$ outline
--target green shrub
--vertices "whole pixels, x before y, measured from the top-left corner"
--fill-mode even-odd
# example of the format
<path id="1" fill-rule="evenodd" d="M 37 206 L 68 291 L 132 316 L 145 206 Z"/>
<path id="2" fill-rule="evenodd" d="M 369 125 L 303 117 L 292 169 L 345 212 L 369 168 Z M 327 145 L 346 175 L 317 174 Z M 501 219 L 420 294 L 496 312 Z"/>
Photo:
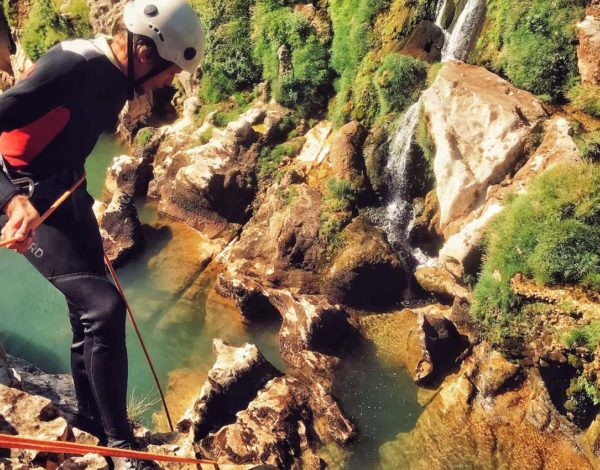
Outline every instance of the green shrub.
<path id="1" fill-rule="evenodd" d="M 206 28 L 206 52 L 203 62 L 203 76 L 201 90 L 202 98 L 208 103 L 215 103 L 224 99 L 236 92 L 250 88 L 260 80 L 260 71 L 252 56 L 250 40 L 250 26 L 251 10 L 255 0 L 195 0 L 191 3 L 196 9 Z"/>
<path id="2" fill-rule="evenodd" d="M 597 320 L 584 327 L 575 328 L 563 336 L 563 342 L 569 347 L 586 347 L 593 351 L 600 342 L 600 321 Z"/>
<path id="3" fill-rule="evenodd" d="M 149 143 L 153 136 L 153 132 L 151 129 L 147 128 L 142 128 L 136 135 L 135 139 L 135 143 L 137 147 L 143 147 L 147 145 Z"/>
<path id="4" fill-rule="evenodd" d="M 554 99 L 561 97 L 572 84 L 578 74 L 575 40 L 575 24 L 583 17 L 585 0 L 488 0 L 487 21 L 483 32 L 478 41 L 470 60 L 506 75 L 513 84 L 539 95 L 549 95 Z"/>
<path id="5" fill-rule="evenodd" d="M 590 86 L 576 85 L 569 90 L 568 96 L 575 107 L 597 118 L 600 118 L 600 87 L 596 86 Z"/>
<path id="6" fill-rule="evenodd" d="M 282 2 L 259 0 L 256 5 L 252 19 L 253 54 L 256 61 L 262 68 L 262 76 L 269 80 L 274 98 L 283 105 L 294 109 L 306 116 L 317 112 L 325 106 L 329 90 L 330 75 L 328 50 L 320 41 L 313 26 L 300 14 L 296 13 Z M 291 70 L 281 77 L 278 51 L 281 46 L 286 47 L 291 57 Z"/>
<path id="7" fill-rule="evenodd" d="M 299 154 L 305 142 L 304 137 L 299 137 L 278 145 L 272 148 L 264 146 L 260 153 L 257 166 L 259 178 L 264 179 L 270 178 L 277 174 L 278 170 L 285 158 L 292 158 Z"/>
<path id="8" fill-rule="evenodd" d="M 331 249 L 340 248 L 343 244 L 343 240 L 340 234 L 343 229 L 349 222 L 355 209 L 355 205 L 358 199 L 359 192 L 352 183 L 346 180 L 338 180 L 334 178 L 330 178 L 327 182 L 327 191 L 324 198 L 321 216 L 321 222 L 319 231 L 321 236 L 325 238 Z"/>
<path id="9" fill-rule="evenodd" d="M 5 17 L 10 27 L 16 27 L 16 21 L 18 12 L 16 2 L 8 0 L 3 0 L 3 9 Z"/>
<path id="10" fill-rule="evenodd" d="M 92 30 L 87 17 L 77 16 L 88 12 L 78 1 L 68 15 L 61 15 L 52 0 L 36 0 L 33 5 L 23 26 L 21 42 L 26 53 L 31 60 L 35 61 L 45 52 L 60 41 L 75 37 L 86 37 L 92 35 Z"/>
<path id="11" fill-rule="evenodd" d="M 519 335 L 522 299 L 511 291 L 510 281 L 517 272 L 543 283 L 565 283 L 570 284 L 594 282 L 600 273 L 600 167 L 588 164 L 565 164 L 550 170 L 539 177 L 532 183 L 527 194 L 513 198 L 502 213 L 491 223 L 486 236 L 484 265 L 474 293 L 475 300 L 472 309 L 472 314 L 492 341 L 499 345 L 511 337 Z"/>

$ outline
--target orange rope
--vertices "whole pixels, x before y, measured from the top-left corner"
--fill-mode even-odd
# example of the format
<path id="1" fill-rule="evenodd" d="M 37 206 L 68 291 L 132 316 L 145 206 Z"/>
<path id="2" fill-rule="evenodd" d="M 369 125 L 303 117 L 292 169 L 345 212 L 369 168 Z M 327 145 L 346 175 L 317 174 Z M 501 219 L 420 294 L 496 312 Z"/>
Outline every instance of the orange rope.
<path id="1" fill-rule="evenodd" d="M 174 429 L 163 391 L 152 361 L 144 342 L 131 308 L 126 298 L 124 290 L 106 253 L 104 253 L 105 262 L 125 303 L 129 316 L 142 348 L 151 370 L 152 374 L 160 395 L 170 429 L 173 433 Z"/>
<path id="2" fill-rule="evenodd" d="M 37 450 L 60 454 L 65 454 L 84 455 L 89 453 L 93 453 L 107 457 L 116 457 L 131 458 L 141 460 L 149 460 L 180 463 L 197 465 L 206 464 L 212 465 L 218 468 L 217 462 L 211 460 L 195 459 L 184 457 L 166 455 L 123 449 L 89 445 L 62 441 L 49 441 L 37 439 L 0 434 L 0 447 L 27 450 Z"/>
<path id="3" fill-rule="evenodd" d="M 86 178 L 85 172 L 82 177 L 68 190 L 52 204 L 52 206 L 44 213 L 33 227 L 34 230 L 40 225 L 57 210 L 60 205 L 69 197 L 70 197 Z M 12 239 L 0 242 L 0 249 L 7 246 L 18 241 L 17 237 Z"/>

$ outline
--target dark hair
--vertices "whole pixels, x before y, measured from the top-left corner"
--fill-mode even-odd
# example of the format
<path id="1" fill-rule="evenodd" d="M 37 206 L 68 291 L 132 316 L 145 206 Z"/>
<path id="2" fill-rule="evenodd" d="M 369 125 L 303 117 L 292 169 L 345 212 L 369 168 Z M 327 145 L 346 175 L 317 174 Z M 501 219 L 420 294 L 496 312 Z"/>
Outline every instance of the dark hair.
<path id="1" fill-rule="evenodd" d="M 153 40 L 148 37 L 138 34 L 134 34 L 134 46 L 140 46 L 148 48 L 151 50 L 151 55 L 157 62 L 161 59 L 159 55 L 155 44 Z M 112 33 L 113 37 L 118 36 L 122 36 L 126 41 L 126 36 L 128 31 L 126 27 L 125 22 L 123 16 L 118 20 L 117 20 L 113 26 Z"/>

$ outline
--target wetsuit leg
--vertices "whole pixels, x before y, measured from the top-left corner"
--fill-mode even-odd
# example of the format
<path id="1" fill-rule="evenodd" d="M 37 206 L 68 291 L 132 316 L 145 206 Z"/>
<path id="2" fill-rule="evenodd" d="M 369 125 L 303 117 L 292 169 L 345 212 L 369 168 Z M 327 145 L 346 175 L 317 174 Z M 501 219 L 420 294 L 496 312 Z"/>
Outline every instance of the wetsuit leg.
<path id="1" fill-rule="evenodd" d="M 133 439 L 126 412 L 127 374 L 127 355 L 125 339 L 125 326 L 126 314 L 123 300 L 114 285 L 107 279 L 102 259 L 102 244 L 97 224 L 90 203 L 90 197 L 77 191 L 74 197 L 37 229 L 33 245 L 25 256 L 32 265 L 66 296 L 69 307 L 69 316 L 73 330 L 72 369 L 81 414 L 93 419 L 92 414 L 97 410 L 110 446 L 121 447 L 131 446 Z M 6 216 L 0 216 L 0 228 L 6 223 Z"/>

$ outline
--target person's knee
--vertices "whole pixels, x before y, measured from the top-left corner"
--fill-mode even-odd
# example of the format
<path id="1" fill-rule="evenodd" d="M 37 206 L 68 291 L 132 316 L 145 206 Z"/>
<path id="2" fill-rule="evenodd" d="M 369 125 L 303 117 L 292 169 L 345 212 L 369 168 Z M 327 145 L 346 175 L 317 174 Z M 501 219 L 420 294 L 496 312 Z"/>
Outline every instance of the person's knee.
<path id="1" fill-rule="evenodd" d="M 125 328 L 126 306 L 116 287 L 105 278 L 92 275 L 70 275 L 52 280 L 56 287 L 64 293 L 72 304 L 76 305 L 85 333 L 107 333 L 119 335 L 124 334 Z"/>

